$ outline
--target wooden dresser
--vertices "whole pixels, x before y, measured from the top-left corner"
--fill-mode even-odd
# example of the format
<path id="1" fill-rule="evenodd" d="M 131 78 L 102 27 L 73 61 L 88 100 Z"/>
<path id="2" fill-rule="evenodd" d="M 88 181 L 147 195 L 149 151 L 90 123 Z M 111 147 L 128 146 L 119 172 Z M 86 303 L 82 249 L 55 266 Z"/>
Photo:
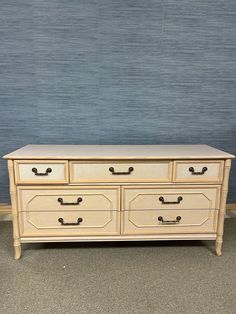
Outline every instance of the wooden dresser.
<path id="1" fill-rule="evenodd" d="M 21 243 L 44 242 L 88 241 L 171 240 L 216 240 L 216 255 L 221 255 L 223 238 L 224 218 L 231 161 L 234 156 L 206 145 L 136 145 L 132 146 L 124 145 L 28 145 L 5 156 L 8 161 L 13 222 L 13 233 L 15 252 L 15 259 L 19 259 L 21 255 Z"/>

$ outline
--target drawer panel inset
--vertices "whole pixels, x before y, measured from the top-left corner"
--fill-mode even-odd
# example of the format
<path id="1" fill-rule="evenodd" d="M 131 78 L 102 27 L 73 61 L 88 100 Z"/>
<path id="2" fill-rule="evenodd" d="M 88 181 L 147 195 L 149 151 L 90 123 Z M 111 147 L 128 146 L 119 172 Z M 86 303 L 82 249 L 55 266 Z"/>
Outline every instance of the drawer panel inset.
<path id="1" fill-rule="evenodd" d="M 78 161 L 70 161 L 70 182 L 74 183 L 89 182 L 170 182 L 172 177 L 172 162 L 168 161 L 159 162 L 131 161 L 101 161 L 103 162 L 93 161 L 86 162 Z"/>
<path id="2" fill-rule="evenodd" d="M 212 186 L 208 185 L 204 186 L 180 186 L 176 185 L 168 188 L 162 186 L 148 187 L 142 187 L 142 188 L 131 186 L 132 187 L 127 186 L 123 188 L 123 196 L 124 198 L 122 208 L 124 210 L 143 210 L 166 209 L 164 210 L 173 209 L 184 209 L 188 210 L 197 209 L 219 209 L 220 186 Z"/>
<path id="3" fill-rule="evenodd" d="M 131 211 L 122 211 L 123 219 L 123 227 L 122 234 L 153 234 L 192 233 L 215 233 L 217 224 L 218 214 L 218 210 L 209 210 L 198 210 L 165 210 Z"/>
<path id="4" fill-rule="evenodd" d="M 115 235 L 120 233 L 120 222 L 120 212 L 116 211 L 66 211 L 62 212 L 20 212 L 20 233 L 22 237 L 27 236 L 50 236 L 93 235 Z"/>
<path id="5" fill-rule="evenodd" d="M 15 172 L 16 184 L 51 184 L 68 183 L 68 161 L 30 161 L 20 160 L 15 162 Z"/>
<path id="6" fill-rule="evenodd" d="M 39 211 L 37 212 L 46 211 L 67 211 L 94 210 L 98 211 L 111 210 L 119 210 L 120 208 L 119 187 L 96 187 L 92 186 L 86 187 L 53 187 L 45 186 L 40 188 L 27 186 L 25 187 L 18 187 L 18 195 L 19 211 L 25 211 L 30 212 Z"/>
<path id="7" fill-rule="evenodd" d="M 222 182 L 224 162 L 222 161 L 175 161 L 174 164 L 174 170 L 173 181 L 176 182 L 203 182 L 218 183 Z"/>

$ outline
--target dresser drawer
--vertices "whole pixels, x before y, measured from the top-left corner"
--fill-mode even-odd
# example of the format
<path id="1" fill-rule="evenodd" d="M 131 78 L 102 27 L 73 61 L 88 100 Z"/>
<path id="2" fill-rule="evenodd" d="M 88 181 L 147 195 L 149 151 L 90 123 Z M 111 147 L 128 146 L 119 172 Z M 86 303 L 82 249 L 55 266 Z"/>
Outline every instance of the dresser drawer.
<path id="1" fill-rule="evenodd" d="M 20 212 L 20 233 L 22 237 L 27 236 L 52 236 L 93 235 L 115 235 L 120 233 L 120 212 L 116 211 L 71 211 L 49 212 Z"/>
<path id="2" fill-rule="evenodd" d="M 167 182 L 171 181 L 172 175 L 172 163 L 168 161 L 158 162 L 148 162 L 142 161 L 138 162 L 134 161 L 114 161 L 102 162 L 92 161 L 88 162 L 76 161 L 70 161 L 70 182 L 74 183 L 89 182 Z"/>
<path id="3" fill-rule="evenodd" d="M 217 224 L 218 214 L 218 210 L 198 209 L 200 210 L 159 210 L 125 211 L 122 213 L 123 217 L 123 223 L 122 234 L 168 234 L 179 233 L 177 234 L 186 233 L 215 233 Z"/>
<path id="4" fill-rule="evenodd" d="M 175 161 L 174 164 L 174 170 L 173 181 L 176 182 L 203 182 L 218 183 L 222 182 L 223 174 L 224 161 Z"/>
<path id="5" fill-rule="evenodd" d="M 68 183 L 68 161 L 28 161 L 22 160 L 20 161 L 15 161 L 15 176 L 17 184 L 28 184 L 26 183 L 35 184 L 49 184 Z"/>
<path id="6" fill-rule="evenodd" d="M 88 210 L 90 211 L 119 210 L 120 206 L 119 187 L 95 187 L 91 186 L 87 187 L 55 187 L 45 186 L 41 188 L 25 186 L 27 187 L 18 187 L 18 195 L 19 211 L 35 212 L 36 211 L 40 212 L 45 211 L 73 211 Z"/>
<path id="7" fill-rule="evenodd" d="M 180 186 L 176 185 L 168 188 L 162 186 L 148 187 L 141 187 L 143 188 L 128 186 L 123 188 L 123 199 L 122 210 L 149 210 L 162 209 L 166 210 L 170 209 L 174 209 L 178 210 L 182 209 L 186 210 L 199 209 L 219 209 L 220 186 L 212 186 L 208 185 L 204 186 Z"/>

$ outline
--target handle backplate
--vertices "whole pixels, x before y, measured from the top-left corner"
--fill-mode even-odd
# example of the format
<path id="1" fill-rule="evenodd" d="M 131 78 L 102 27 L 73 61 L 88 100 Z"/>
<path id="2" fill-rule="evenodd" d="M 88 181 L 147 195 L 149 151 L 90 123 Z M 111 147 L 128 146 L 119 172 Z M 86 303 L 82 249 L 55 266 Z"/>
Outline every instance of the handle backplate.
<path id="1" fill-rule="evenodd" d="M 177 216 L 175 220 L 163 220 L 165 219 L 161 216 L 159 216 L 158 218 L 158 222 L 159 221 L 163 224 L 176 224 L 180 222 L 181 218 L 181 216 Z"/>
<path id="2" fill-rule="evenodd" d="M 65 226 L 69 226 L 80 225 L 80 224 L 83 220 L 80 216 L 77 220 L 77 222 L 71 223 L 65 223 L 63 218 L 60 217 L 58 220 L 59 223 L 60 221 L 61 225 Z"/>
<path id="3" fill-rule="evenodd" d="M 189 169 L 189 173 L 190 171 L 192 175 L 204 175 L 204 173 L 209 169 L 207 167 L 203 167 L 202 170 L 203 171 L 195 171 L 194 167 L 190 167 Z"/>
<path id="4" fill-rule="evenodd" d="M 180 195 L 177 199 L 177 201 L 166 201 L 165 202 L 164 197 L 160 196 L 162 197 L 159 197 L 159 202 L 160 200 L 162 204 L 180 204 L 180 203 L 183 199 L 182 195 L 181 197 Z"/>
<path id="5" fill-rule="evenodd" d="M 109 170 L 112 174 L 113 175 L 127 175 L 131 174 L 134 170 L 134 168 L 133 167 L 129 167 L 127 172 L 116 172 L 114 168 L 115 167 L 110 167 Z"/>
<path id="6" fill-rule="evenodd" d="M 58 202 L 62 205 L 80 205 L 80 203 L 81 203 L 83 199 L 80 197 L 78 197 L 76 202 L 64 202 L 62 198 L 58 198 Z"/>
<path id="7" fill-rule="evenodd" d="M 33 167 L 35 168 L 32 168 L 32 172 L 37 176 L 48 176 L 48 174 L 52 172 L 52 169 L 51 168 L 47 168 L 45 172 L 46 173 L 39 173 L 37 169 L 38 168 Z"/>

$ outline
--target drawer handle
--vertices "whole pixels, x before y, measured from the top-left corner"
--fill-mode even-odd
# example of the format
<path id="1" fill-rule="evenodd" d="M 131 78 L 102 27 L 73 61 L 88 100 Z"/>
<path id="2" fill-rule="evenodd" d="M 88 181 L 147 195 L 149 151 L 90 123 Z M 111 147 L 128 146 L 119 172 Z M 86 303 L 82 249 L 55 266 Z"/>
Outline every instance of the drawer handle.
<path id="1" fill-rule="evenodd" d="M 180 222 L 181 218 L 181 216 L 177 216 L 175 220 L 164 220 L 162 216 L 159 216 L 158 219 L 158 221 L 162 222 L 164 224 L 176 224 Z"/>
<path id="2" fill-rule="evenodd" d="M 133 167 L 129 167 L 128 171 L 126 172 L 116 172 L 114 168 L 112 167 L 110 167 L 109 170 L 113 175 L 127 175 L 132 174 L 130 173 L 134 171 L 134 168 Z"/>
<path id="3" fill-rule="evenodd" d="M 189 170 L 192 174 L 193 175 L 202 175 L 209 169 L 207 167 L 203 167 L 202 170 L 203 171 L 196 172 L 193 167 L 190 167 Z"/>
<path id="4" fill-rule="evenodd" d="M 62 198 L 58 198 L 58 202 L 62 205 L 79 205 L 80 203 L 81 201 L 82 203 L 82 199 L 80 196 L 77 200 L 77 202 L 64 202 Z"/>
<path id="5" fill-rule="evenodd" d="M 163 204 L 180 204 L 180 203 L 183 199 L 183 197 L 179 196 L 177 200 L 178 201 L 166 201 L 165 202 L 164 197 L 159 197 L 159 199 L 162 203 Z"/>
<path id="6" fill-rule="evenodd" d="M 58 221 L 58 222 L 62 223 L 60 224 L 64 226 L 69 226 L 80 225 L 80 223 L 84 220 L 81 218 L 79 218 L 78 217 L 77 222 L 73 223 L 65 223 L 63 218 L 59 218 Z"/>
<path id="7" fill-rule="evenodd" d="M 32 172 L 37 176 L 46 176 L 53 171 L 52 170 L 51 168 L 47 168 L 45 173 L 38 173 L 38 172 L 37 168 L 32 168 Z"/>

